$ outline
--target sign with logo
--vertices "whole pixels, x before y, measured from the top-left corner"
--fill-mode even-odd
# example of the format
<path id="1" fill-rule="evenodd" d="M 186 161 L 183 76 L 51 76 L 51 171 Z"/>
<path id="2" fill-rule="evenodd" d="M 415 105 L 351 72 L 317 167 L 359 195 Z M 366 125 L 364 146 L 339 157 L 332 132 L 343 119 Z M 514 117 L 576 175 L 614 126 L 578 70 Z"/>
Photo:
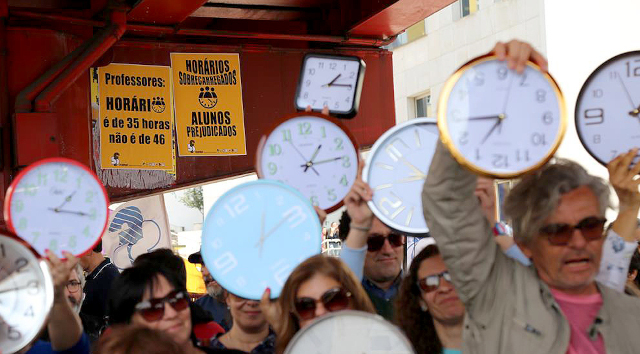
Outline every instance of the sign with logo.
<path id="1" fill-rule="evenodd" d="M 246 150 L 239 54 L 205 54 L 171 53 L 171 62 L 175 103 L 176 130 L 179 156 L 207 156 L 246 155 Z"/>
<path id="2" fill-rule="evenodd" d="M 174 171 L 172 144 L 172 108 L 170 67 L 160 66 L 132 65 L 124 64 L 111 64 L 105 67 L 98 68 L 99 116 L 98 121 L 100 125 L 100 160 L 102 169 L 140 169 Z"/>

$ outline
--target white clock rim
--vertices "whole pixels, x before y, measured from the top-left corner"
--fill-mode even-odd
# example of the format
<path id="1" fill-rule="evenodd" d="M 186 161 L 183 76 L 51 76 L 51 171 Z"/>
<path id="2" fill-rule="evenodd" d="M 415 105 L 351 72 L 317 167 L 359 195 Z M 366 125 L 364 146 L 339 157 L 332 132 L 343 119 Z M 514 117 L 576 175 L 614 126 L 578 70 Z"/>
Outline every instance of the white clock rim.
<path id="1" fill-rule="evenodd" d="M 477 57 L 464 64 L 449 77 L 442 88 L 437 107 L 437 122 L 440 134 L 440 138 L 442 142 L 457 162 L 475 174 L 496 179 L 510 179 L 518 177 L 530 172 L 536 170 L 545 164 L 554 156 L 562 141 L 567 129 L 568 120 L 567 115 L 565 98 L 556 80 L 547 72 L 542 72 L 539 65 L 527 60 L 526 65 L 539 72 L 547 81 L 553 90 L 558 101 L 558 110 L 560 113 L 560 121 L 558 132 L 545 157 L 535 164 L 526 169 L 512 172 L 497 172 L 483 169 L 465 158 L 463 154 L 458 150 L 449 133 L 446 115 L 449 97 L 454 87 L 465 72 L 476 65 L 489 61 L 498 60 L 497 56 L 493 54 L 486 54 Z"/>
<path id="2" fill-rule="evenodd" d="M 411 350 L 411 353 L 415 353 L 413 346 L 405 334 L 396 326 L 387 321 L 380 315 L 362 311 L 352 310 L 340 310 L 342 311 L 330 312 L 318 318 L 308 326 L 300 330 L 294 335 L 285 349 L 284 354 L 296 354 L 293 351 L 295 345 L 306 333 L 312 331 L 314 327 L 323 322 L 330 321 L 335 318 L 342 318 L 343 322 L 352 318 L 362 318 L 369 322 L 375 322 L 382 327 L 386 328 L 391 333 L 395 334 L 397 338 L 404 342 L 405 346 Z"/>
<path id="3" fill-rule="evenodd" d="M 640 50 L 634 50 L 620 53 L 608 59 L 600 64 L 593 70 L 591 72 L 583 84 L 576 99 L 576 102 L 574 112 L 574 121 L 579 141 L 592 158 L 594 158 L 597 162 L 606 167 L 611 160 L 607 162 L 600 159 L 595 152 L 593 152 L 583 138 L 581 129 L 578 123 L 579 119 L 579 110 L 587 87 L 596 77 L 599 72 L 607 66 L 627 56 L 633 56 L 635 55 L 640 56 Z"/>
<path id="4" fill-rule="evenodd" d="M 352 60 L 358 62 L 359 66 L 356 81 L 356 87 L 354 88 L 354 92 L 351 109 L 347 111 L 334 111 L 330 109 L 330 112 L 341 118 L 351 118 L 356 116 L 359 110 L 359 105 L 361 97 L 364 80 L 364 76 L 366 69 L 366 64 L 362 58 L 355 56 L 338 55 L 319 53 L 308 53 L 303 57 L 296 92 L 294 96 L 294 107 L 300 111 L 305 111 L 306 107 L 300 107 L 297 102 L 301 91 L 307 59 L 311 57 L 321 57 L 329 59 L 342 60 Z M 321 110 L 312 109 L 313 112 L 320 112 Z"/>
<path id="5" fill-rule="evenodd" d="M 43 165 L 51 163 L 56 163 L 69 164 L 79 168 L 89 175 L 98 185 L 104 199 L 105 209 L 105 220 L 102 229 L 98 235 L 96 241 L 86 250 L 78 254 L 73 255 L 77 257 L 81 257 L 89 253 L 101 240 L 101 238 L 107 228 L 109 219 L 109 203 L 110 203 L 106 189 L 103 184 L 91 169 L 79 162 L 65 157 L 49 157 L 37 161 L 31 164 L 21 171 L 19 173 L 8 187 L 4 203 L 4 218 L 7 224 L 7 228 L 18 237 L 22 239 L 14 226 L 11 213 L 11 206 L 15 190 L 25 176 L 32 171 Z M 65 259 L 67 258 L 61 257 L 59 259 Z"/>
<path id="6" fill-rule="evenodd" d="M 355 137 L 347 127 L 337 119 L 317 112 L 297 112 L 283 117 L 279 120 L 262 135 L 259 141 L 255 161 L 255 169 L 257 175 L 260 180 L 265 180 L 278 181 L 269 178 L 265 175 L 261 165 L 262 159 L 262 154 L 266 147 L 266 143 L 268 139 L 282 124 L 291 120 L 307 116 L 320 118 L 332 123 L 342 130 L 349 139 L 354 148 L 356 157 L 356 163 L 353 165 L 357 166 L 361 159 L 359 147 L 358 143 Z M 338 198 L 337 203 L 329 208 L 321 210 L 330 213 L 342 207 L 344 203 L 342 199 Z M 348 186 L 347 191 L 351 188 L 355 182 L 355 178 Z"/>
<path id="7" fill-rule="evenodd" d="M 236 186 L 227 191 L 219 197 L 209 210 L 206 217 L 204 218 L 201 237 L 201 244 L 205 245 L 205 232 L 207 228 L 205 224 L 207 220 L 213 221 L 213 213 L 217 204 L 221 203 L 225 198 L 241 189 L 261 185 L 270 185 L 276 187 L 283 188 L 291 193 L 302 201 L 313 215 L 317 216 L 315 210 L 309 201 L 299 191 L 292 187 L 283 183 L 274 180 L 260 179 L 258 180 L 246 182 Z M 234 292 L 230 290 L 238 290 L 233 286 L 226 287 L 222 286 L 232 294 L 248 299 L 259 300 L 263 294 L 251 294 L 241 291 Z M 316 237 L 320 239 L 321 229 L 321 224 L 318 216 L 312 219 L 316 225 Z M 282 287 L 278 289 L 276 288 L 271 288 L 271 299 L 277 298 L 280 294 Z M 214 258 L 206 255 L 205 249 L 201 245 L 201 254 L 204 262 L 206 258 Z M 310 255 L 305 258 L 306 259 L 320 253 L 321 248 L 320 241 L 317 246 L 317 252 Z M 295 266 L 290 269 L 295 269 L 304 259 L 300 261 L 296 261 Z M 214 268 L 207 267 L 211 273 L 215 272 Z"/>
<path id="8" fill-rule="evenodd" d="M 370 150 L 363 172 L 362 177 L 364 182 L 368 184 L 371 167 L 371 161 L 380 148 L 387 139 L 398 131 L 403 129 L 409 126 L 425 124 L 436 124 L 436 118 L 426 117 L 419 117 L 396 125 L 389 129 L 378 138 Z M 373 201 L 373 200 L 367 202 L 369 207 L 377 218 L 387 226 L 395 230 L 414 237 L 426 237 L 429 232 L 429 228 L 427 224 L 426 230 L 421 228 L 414 228 L 408 227 L 392 222 L 391 223 L 384 221 L 388 219 L 377 207 Z"/>
<path id="9" fill-rule="evenodd" d="M 42 273 L 44 282 L 42 285 L 44 289 L 45 298 L 44 299 L 44 310 L 46 314 L 43 318 L 44 320 L 38 329 L 39 330 L 33 332 L 33 336 L 29 338 L 19 350 L 24 348 L 37 340 L 40 332 L 46 325 L 48 317 L 53 305 L 54 297 L 54 288 L 50 269 L 47 264 L 35 250 L 34 248 L 25 241 L 13 235 L 9 234 L 4 231 L 0 230 L 0 238 L 1 242 L 13 243 L 13 247 L 26 249 L 27 253 L 33 255 L 33 260 L 37 262 L 37 266 Z"/>

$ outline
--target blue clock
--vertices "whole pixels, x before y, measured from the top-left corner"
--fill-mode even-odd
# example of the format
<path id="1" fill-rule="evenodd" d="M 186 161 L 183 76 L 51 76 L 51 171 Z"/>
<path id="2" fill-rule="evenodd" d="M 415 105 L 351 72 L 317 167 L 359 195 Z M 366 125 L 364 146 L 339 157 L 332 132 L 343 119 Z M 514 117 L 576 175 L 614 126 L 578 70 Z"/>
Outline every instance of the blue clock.
<path id="1" fill-rule="evenodd" d="M 235 295 L 249 299 L 260 299 L 265 289 L 269 286 L 273 298 L 278 297 L 285 282 L 292 270 L 305 259 L 321 252 L 321 226 L 317 215 L 307 198 L 295 189 L 277 181 L 259 180 L 242 184 L 228 191 L 218 199 L 208 213 L 204 222 L 202 237 L 202 257 L 211 274 L 222 287 Z"/>

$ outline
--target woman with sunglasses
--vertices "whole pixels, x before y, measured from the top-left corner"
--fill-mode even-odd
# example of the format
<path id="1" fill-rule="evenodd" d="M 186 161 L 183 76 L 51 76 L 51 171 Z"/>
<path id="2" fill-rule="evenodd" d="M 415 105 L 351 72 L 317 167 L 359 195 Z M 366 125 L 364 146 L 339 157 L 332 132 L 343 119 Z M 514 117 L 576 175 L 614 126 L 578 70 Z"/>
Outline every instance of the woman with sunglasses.
<path id="1" fill-rule="evenodd" d="M 189 354 L 231 352 L 199 347 L 195 347 L 195 337 L 192 332 L 192 323 L 189 296 L 179 276 L 174 272 L 168 271 L 166 267 L 153 266 L 149 261 L 124 270 L 112 285 L 107 311 L 110 325 L 125 324 L 133 324 L 161 331 L 167 334 Z"/>
<path id="2" fill-rule="evenodd" d="M 413 259 L 407 276 L 403 279 L 396 302 L 396 321 L 412 343 L 417 353 L 432 353 L 459 354 L 462 344 L 462 334 L 465 309 L 452 284 L 450 283 L 451 279 L 437 247 L 432 244 L 426 247 Z"/>
<path id="3" fill-rule="evenodd" d="M 359 282 L 351 270 L 340 260 L 336 258 L 322 255 L 316 255 L 306 260 L 297 266 L 289 276 L 276 302 L 269 301 L 270 289 L 266 290 L 262 297 L 261 306 L 277 334 L 276 353 L 283 353 L 289 342 L 298 330 L 307 326 L 315 319 L 327 313 L 347 309 L 365 311 L 371 313 L 375 313 L 373 305 Z"/>

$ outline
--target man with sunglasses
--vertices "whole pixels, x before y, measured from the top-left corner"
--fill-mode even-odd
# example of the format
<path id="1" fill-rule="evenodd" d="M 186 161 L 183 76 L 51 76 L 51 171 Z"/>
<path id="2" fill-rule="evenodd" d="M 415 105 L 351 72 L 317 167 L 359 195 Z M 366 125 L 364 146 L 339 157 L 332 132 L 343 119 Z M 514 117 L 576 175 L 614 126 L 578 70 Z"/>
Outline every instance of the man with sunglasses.
<path id="1" fill-rule="evenodd" d="M 609 186 L 599 178 L 590 175 L 578 164 L 565 160 L 559 160 L 523 177 L 507 196 L 504 208 L 513 225 L 516 242 L 532 262 L 533 267 L 525 267 L 501 253 L 493 238 L 491 228 L 483 214 L 474 193 L 477 177 L 458 164 L 442 143 L 438 143 L 422 193 L 424 214 L 432 235 L 436 240 L 455 287 L 467 310 L 464 333 L 463 352 L 493 353 L 636 353 L 640 347 L 640 337 L 635 333 L 640 326 L 640 301 L 596 283 L 595 278 L 600 265 L 603 243 L 604 214 L 608 206 Z M 547 61 L 529 45 L 518 41 L 512 41 L 507 44 L 498 43 L 494 49 L 495 55 L 522 74 L 527 60 L 532 60 L 545 72 Z M 638 164 L 626 171 L 631 180 L 640 170 Z M 632 183 L 637 195 L 638 181 Z"/>
<path id="2" fill-rule="evenodd" d="M 225 299 L 224 289 L 217 283 L 208 270 L 203 261 L 200 251 L 190 254 L 187 261 L 196 265 L 202 273 L 203 280 L 206 288 L 207 294 L 199 298 L 195 303 L 200 306 L 212 316 L 214 321 L 220 325 L 225 331 L 229 331 L 231 324 L 231 317 L 227 306 L 224 299 Z"/>

